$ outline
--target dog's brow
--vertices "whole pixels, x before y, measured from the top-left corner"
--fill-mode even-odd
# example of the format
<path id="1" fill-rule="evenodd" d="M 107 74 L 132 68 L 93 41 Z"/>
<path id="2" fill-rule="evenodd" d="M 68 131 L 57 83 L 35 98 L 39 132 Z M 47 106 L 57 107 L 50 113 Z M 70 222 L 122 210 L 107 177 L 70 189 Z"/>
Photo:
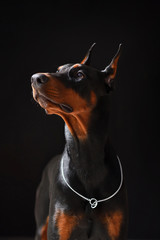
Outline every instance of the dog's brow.
<path id="1" fill-rule="evenodd" d="M 72 68 L 76 68 L 81 66 L 81 64 L 77 63 L 76 65 L 75 63 L 72 67 Z"/>
<path id="2" fill-rule="evenodd" d="M 58 71 L 63 68 L 63 64 L 62 66 L 60 66 L 56 69 L 58 69 Z"/>

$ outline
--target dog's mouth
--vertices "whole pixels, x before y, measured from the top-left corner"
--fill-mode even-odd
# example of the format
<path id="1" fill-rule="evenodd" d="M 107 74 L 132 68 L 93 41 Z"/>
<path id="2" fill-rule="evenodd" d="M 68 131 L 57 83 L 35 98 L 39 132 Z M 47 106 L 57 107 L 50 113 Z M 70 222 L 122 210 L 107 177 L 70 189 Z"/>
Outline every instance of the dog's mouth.
<path id="1" fill-rule="evenodd" d="M 41 107 L 45 109 L 46 113 L 50 114 L 51 110 L 54 109 L 60 109 L 65 112 L 68 113 L 74 112 L 73 111 L 72 107 L 71 107 L 68 105 L 64 103 L 59 103 L 40 93 L 34 91 L 36 90 L 33 90 L 33 91 L 33 98 L 34 98 L 36 102 L 38 102 Z"/>

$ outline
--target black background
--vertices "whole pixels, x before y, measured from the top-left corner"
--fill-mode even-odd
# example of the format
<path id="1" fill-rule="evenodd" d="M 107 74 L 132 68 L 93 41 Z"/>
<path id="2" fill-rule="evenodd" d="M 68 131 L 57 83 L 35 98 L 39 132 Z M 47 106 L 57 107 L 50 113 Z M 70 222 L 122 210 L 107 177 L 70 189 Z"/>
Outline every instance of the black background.
<path id="1" fill-rule="evenodd" d="M 1 1 L 0 14 L 1 20 L 0 27 L 1 37 L 0 52 L 1 66 L 0 81 L 1 127 L 0 134 L 1 138 L 0 151 L 0 234 L 10 236 L 20 235 L 27 236 L 33 236 L 35 231 L 34 212 L 34 198 L 36 189 L 41 177 L 42 169 L 51 157 L 62 151 L 64 146 L 63 121 L 57 116 L 47 116 L 44 111 L 32 99 L 32 93 L 30 85 L 30 78 L 33 73 L 47 71 L 54 72 L 59 65 L 71 62 L 76 63 L 82 60 L 87 50 L 93 42 L 97 42 L 92 59 L 92 65 L 102 70 L 108 64 L 117 50 L 119 43 L 123 42 L 123 52 L 120 60 L 116 79 L 117 87 L 112 96 L 112 109 L 110 125 L 110 134 L 118 154 L 123 164 L 128 188 L 130 216 L 129 233 L 129 238 L 160 238 L 159 205 L 160 200 L 159 171 L 160 166 L 159 151 L 158 117 L 159 113 L 159 18 L 160 5 L 158 1 L 140 2 L 130 1 L 121 3 L 102 1 L 74 1 L 32 4 L 26 2 L 14 4 Z"/>

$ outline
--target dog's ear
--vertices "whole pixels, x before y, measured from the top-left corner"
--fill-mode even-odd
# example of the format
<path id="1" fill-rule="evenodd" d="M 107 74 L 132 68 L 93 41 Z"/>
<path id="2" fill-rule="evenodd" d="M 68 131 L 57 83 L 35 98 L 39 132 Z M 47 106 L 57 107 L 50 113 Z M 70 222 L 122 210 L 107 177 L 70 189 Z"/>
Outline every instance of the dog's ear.
<path id="1" fill-rule="evenodd" d="M 91 55 L 93 47 L 97 44 L 95 43 L 93 43 L 91 47 L 89 49 L 83 60 L 82 59 L 81 64 L 90 65 Z"/>
<path id="2" fill-rule="evenodd" d="M 113 91 L 113 79 L 115 78 L 116 74 L 118 61 L 120 56 L 122 47 L 121 48 L 122 44 L 119 44 L 119 46 L 118 50 L 116 54 L 113 58 L 111 62 L 105 69 L 100 72 L 103 72 L 104 74 L 105 82 L 111 91 L 112 89 Z"/>

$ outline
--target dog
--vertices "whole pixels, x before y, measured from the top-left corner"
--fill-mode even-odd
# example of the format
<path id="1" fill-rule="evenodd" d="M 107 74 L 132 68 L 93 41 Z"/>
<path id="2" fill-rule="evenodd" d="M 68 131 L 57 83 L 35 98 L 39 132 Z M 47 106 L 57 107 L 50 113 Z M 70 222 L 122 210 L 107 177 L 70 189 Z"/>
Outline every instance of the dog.
<path id="1" fill-rule="evenodd" d="M 31 78 L 31 83 L 34 100 L 45 110 L 47 114 L 56 114 L 62 117 L 65 123 L 65 135 L 66 143 L 63 153 L 52 159 L 44 169 L 41 182 L 36 192 L 35 215 L 37 228 L 35 240 L 85 240 L 89 239 L 94 240 L 123 240 L 127 239 L 127 230 L 128 216 L 127 197 L 121 162 L 114 150 L 108 136 L 108 124 L 110 108 L 109 100 L 110 94 L 114 89 L 114 81 L 116 74 L 117 66 L 121 51 L 121 44 L 111 62 L 103 71 L 92 67 L 90 63 L 92 51 L 95 44 L 93 44 L 81 62 L 72 64 L 65 64 L 59 67 L 55 73 L 36 73 Z"/>

